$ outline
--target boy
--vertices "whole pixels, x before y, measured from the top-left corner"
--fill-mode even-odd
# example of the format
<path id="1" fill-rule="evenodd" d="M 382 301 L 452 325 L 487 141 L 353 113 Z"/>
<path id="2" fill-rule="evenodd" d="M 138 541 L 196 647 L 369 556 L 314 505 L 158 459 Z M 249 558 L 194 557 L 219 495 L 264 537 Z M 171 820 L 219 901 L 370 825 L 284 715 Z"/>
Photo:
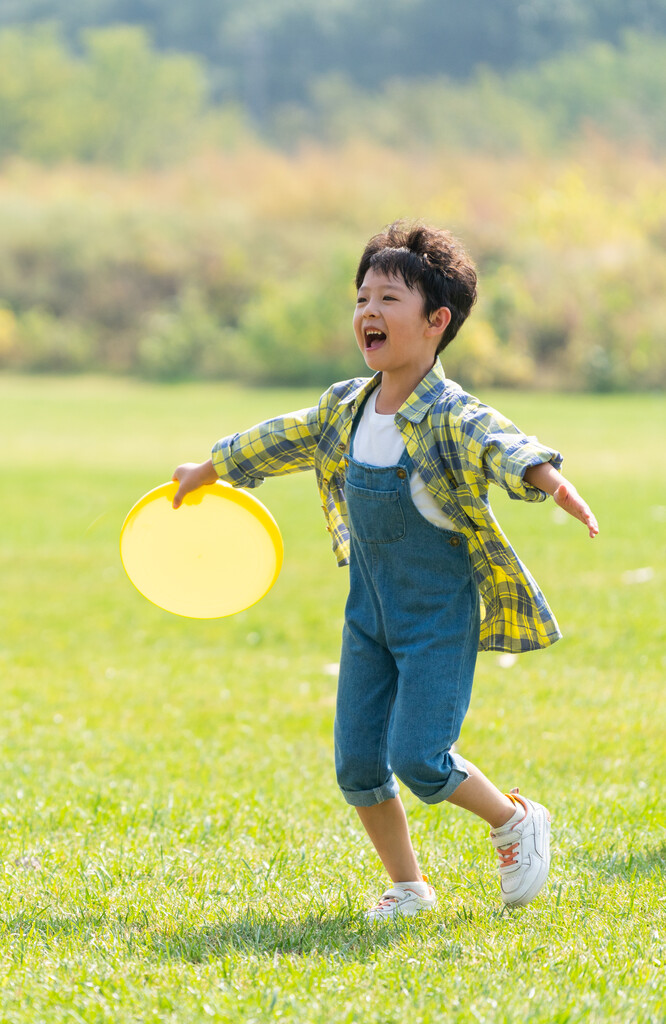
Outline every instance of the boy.
<path id="1" fill-rule="evenodd" d="M 560 473 L 561 455 L 520 432 L 511 422 L 446 379 L 438 357 L 469 314 L 476 297 L 476 271 L 466 252 L 447 231 L 397 222 L 370 240 L 361 258 L 356 279 L 358 295 L 353 321 L 356 342 L 374 376 L 334 384 L 314 407 L 274 419 L 218 442 L 208 462 L 177 467 L 175 509 L 189 491 L 220 477 L 236 486 L 256 487 L 268 476 L 314 468 L 338 562 L 350 565 L 350 588 L 345 613 L 335 725 L 336 774 L 343 796 L 355 808 L 393 883 L 366 916 L 375 922 L 432 909 L 437 895 L 419 870 L 395 774 L 425 803 L 452 802 L 486 820 L 497 853 L 503 903 L 517 907 L 534 899 L 548 875 L 550 816 L 544 807 L 518 794 L 502 794 L 476 766 L 453 751 L 469 703 L 477 649 L 518 652 L 548 646 L 562 635 L 544 597 L 502 533 L 487 502 L 488 480 L 502 485 L 514 499 L 544 500 L 548 494 L 595 536 L 599 530 L 590 509 Z"/>

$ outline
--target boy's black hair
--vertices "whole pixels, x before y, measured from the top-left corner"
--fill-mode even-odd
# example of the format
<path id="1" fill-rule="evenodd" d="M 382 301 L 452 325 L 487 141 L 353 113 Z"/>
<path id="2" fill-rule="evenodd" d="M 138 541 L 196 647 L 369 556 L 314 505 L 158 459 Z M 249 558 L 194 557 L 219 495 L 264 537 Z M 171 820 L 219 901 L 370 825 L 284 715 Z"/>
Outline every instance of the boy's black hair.
<path id="1" fill-rule="evenodd" d="M 418 288 L 424 299 L 424 315 L 428 318 L 443 305 L 451 311 L 451 319 L 443 334 L 437 349 L 437 355 L 451 342 L 469 314 L 476 299 L 477 276 L 474 264 L 459 241 L 448 231 L 419 223 L 412 224 L 396 221 L 380 233 L 372 237 L 365 247 L 356 274 L 356 288 L 360 288 L 368 270 L 372 269 L 390 276 L 401 276 L 410 289 Z"/>

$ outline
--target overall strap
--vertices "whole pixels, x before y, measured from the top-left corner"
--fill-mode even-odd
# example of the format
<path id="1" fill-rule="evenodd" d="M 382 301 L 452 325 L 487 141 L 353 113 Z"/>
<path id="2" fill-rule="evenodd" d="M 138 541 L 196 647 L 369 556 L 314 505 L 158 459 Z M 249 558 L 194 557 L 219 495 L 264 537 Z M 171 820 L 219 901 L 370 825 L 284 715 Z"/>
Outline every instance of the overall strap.
<path id="1" fill-rule="evenodd" d="M 402 454 L 398 463 L 398 466 L 405 468 L 410 476 L 414 468 L 413 461 L 410 456 L 405 445 Z"/>

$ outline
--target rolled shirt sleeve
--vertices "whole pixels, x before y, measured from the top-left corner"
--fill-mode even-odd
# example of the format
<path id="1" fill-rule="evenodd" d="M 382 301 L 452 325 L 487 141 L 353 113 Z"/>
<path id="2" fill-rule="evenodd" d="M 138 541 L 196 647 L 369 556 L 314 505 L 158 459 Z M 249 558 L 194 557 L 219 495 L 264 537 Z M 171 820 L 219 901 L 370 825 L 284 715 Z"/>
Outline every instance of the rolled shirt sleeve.
<path id="1" fill-rule="evenodd" d="M 487 448 L 485 462 L 487 475 L 507 492 L 512 499 L 530 501 L 544 501 L 548 496 L 546 492 L 527 483 L 523 477 L 528 467 L 550 462 L 557 470 L 561 467 L 563 459 L 559 452 L 541 443 L 534 437 L 525 436 L 518 443 L 514 441 L 505 447 L 495 441 Z"/>
<path id="2" fill-rule="evenodd" d="M 318 407 L 301 410 L 265 421 L 243 432 L 223 437 L 213 446 L 211 455 L 214 468 L 220 478 L 237 487 L 254 488 L 260 485 L 267 476 L 277 476 L 312 469 L 320 431 Z"/>
<path id="3" fill-rule="evenodd" d="M 466 406 L 457 423 L 462 436 L 463 468 L 465 475 L 482 473 L 486 479 L 495 483 L 504 489 L 512 499 L 530 501 L 543 501 L 548 496 L 546 492 L 527 483 L 523 476 L 530 466 L 551 462 L 557 470 L 562 464 L 562 456 L 558 451 L 542 443 L 535 437 L 528 437 L 512 422 L 494 409 L 476 402 Z"/>

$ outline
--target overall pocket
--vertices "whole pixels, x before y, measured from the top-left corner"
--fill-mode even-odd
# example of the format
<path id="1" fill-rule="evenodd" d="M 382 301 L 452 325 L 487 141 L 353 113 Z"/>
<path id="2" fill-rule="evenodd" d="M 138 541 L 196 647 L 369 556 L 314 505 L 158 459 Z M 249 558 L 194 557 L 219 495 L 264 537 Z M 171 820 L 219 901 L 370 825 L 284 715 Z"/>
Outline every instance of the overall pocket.
<path id="1" fill-rule="evenodd" d="M 404 516 L 400 502 L 400 494 L 398 490 L 380 491 L 365 489 L 347 482 L 345 486 L 351 532 L 354 538 L 364 543 L 384 544 L 399 541 L 405 536 L 406 529 Z"/>

